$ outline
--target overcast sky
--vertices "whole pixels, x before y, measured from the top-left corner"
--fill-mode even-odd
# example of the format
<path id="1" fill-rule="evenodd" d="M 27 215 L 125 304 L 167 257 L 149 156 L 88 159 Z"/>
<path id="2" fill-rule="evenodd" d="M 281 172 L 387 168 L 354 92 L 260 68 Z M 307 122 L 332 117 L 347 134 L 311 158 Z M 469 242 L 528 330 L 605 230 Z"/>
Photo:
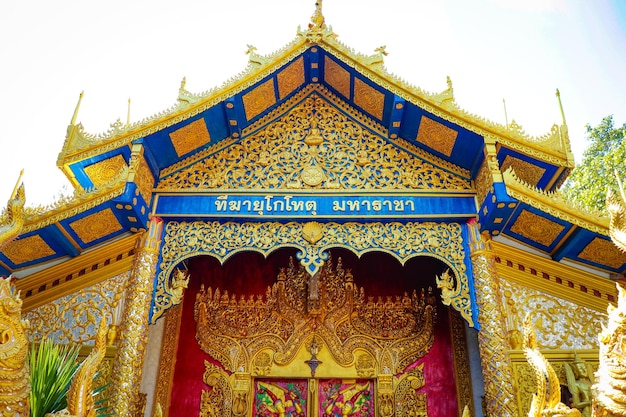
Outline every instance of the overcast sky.
<path id="1" fill-rule="evenodd" d="M 0 206 L 4 206 L 23 167 L 28 205 L 51 203 L 67 181 L 55 165 L 80 92 L 85 91 L 78 118 L 89 133 L 102 133 L 117 119 L 126 120 L 127 100 L 131 97 L 131 121 L 137 121 L 166 109 L 175 103 L 181 79 L 186 75 L 188 91 L 199 93 L 220 85 L 245 68 L 247 44 L 255 45 L 259 54 L 270 54 L 294 39 L 298 25 L 306 26 L 314 9 L 315 0 L 207 0 L 147 1 L 23 0 L 2 2 L 0 6 L 0 150 L 3 174 L 0 180 Z M 576 159 L 580 162 L 585 145 L 585 124 L 595 125 L 612 113 L 618 126 L 626 122 L 626 1 L 590 0 L 325 0 L 323 10 L 326 20 L 343 43 L 362 53 L 371 54 L 377 46 L 386 45 L 389 55 L 384 59 L 388 70 L 426 91 L 437 92 L 446 89 L 446 75 L 452 78 L 457 102 L 463 109 L 504 124 L 503 100 L 505 98 L 509 120 L 513 119 L 532 135 L 543 135 L 561 119 L 554 91 L 559 87 Z"/>

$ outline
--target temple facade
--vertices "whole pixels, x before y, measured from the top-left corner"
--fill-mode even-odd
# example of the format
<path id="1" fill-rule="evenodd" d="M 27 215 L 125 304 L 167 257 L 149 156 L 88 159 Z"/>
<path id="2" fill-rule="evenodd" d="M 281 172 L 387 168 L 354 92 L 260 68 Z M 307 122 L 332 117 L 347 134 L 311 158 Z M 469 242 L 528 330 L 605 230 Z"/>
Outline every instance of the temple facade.
<path id="1" fill-rule="evenodd" d="M 49 337 L 59 343 L 92 344 L 103 320 L 109 327 L 101 378 L 110 383 L 107 395 L 112 414 L 122 416 L 462 416 L 527 416 L 537 387 L 533 369 L 522 352 L 525 316 L 536 333 L 536 346 L 554 367 L 562 392 L 561 401 L 591 416 L 590 390 L 598 364 L 598 337 L 609 305 L 618 301 L 615 281 L 624 277 L 626 256 L 611 242 L 608 217 L 575 209 L 558 191 L 574 165 L 565 119 L 544 136 L 530 137 L 515 123 L 503 126 L 462 110 L 455 101 L 452 83 L 441 93 L 424 92 L 386 71 L 383 47 L 368 56 L 352 51 L 326 24 L 319 1 L 309 24 L 285 48 L 265 57 L 251 48 L 248 67 L 221 87 L 197 94 L 187 91 L 183 80 L 176 105 L 150 118 L 131 124 L 114 123 L 105 134 L 91 135 L 78 122 L 78 105 L 57 162 L 75 188 L 74 195 L 48 206 L 5 212 L 4 224 L 19 218 L 18 237 L 0 249 L 0 275 L 12 276 L 23 302 L 21 315 L 31 323 L 27 333 L 32 343 Z"/>

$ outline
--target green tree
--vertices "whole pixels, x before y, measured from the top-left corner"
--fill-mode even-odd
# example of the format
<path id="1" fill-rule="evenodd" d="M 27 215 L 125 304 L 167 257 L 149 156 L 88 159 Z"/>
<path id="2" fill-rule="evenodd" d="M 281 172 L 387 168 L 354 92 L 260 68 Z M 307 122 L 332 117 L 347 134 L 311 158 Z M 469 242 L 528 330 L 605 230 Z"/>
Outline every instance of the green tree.
<path id="1" fill-rule="evenodd" d="M 564 186 L 563 191 L 569 200 L 580 207 L 590 210 L 607 211 L 605 202 L 607 188 L 610 187 L 616 190 L 618 186 L 615 172 L 623 179 L 626 175 L 626 123 L 619 127 L 614 127 L 613 115 L 609 115 L 602 120 L 598 126 L 594 127 L 586 124 L 588 147 L 584 152 L 582 162 L 574 168 Z"/>

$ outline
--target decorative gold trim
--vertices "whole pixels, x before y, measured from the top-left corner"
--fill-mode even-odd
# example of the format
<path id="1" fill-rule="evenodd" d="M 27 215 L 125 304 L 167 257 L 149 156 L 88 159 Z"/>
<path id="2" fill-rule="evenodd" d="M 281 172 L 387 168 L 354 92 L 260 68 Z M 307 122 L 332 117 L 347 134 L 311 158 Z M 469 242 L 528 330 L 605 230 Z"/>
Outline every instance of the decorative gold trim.
<path id="1" fill-rule="evenodd" d="M 258 223 L 208 222 L 168 222 L 166 226 L 151 320 L 155 322 L 172 304 L 172 295 L 168 291 L 168 280 L 175 266 L 185 259 L 202 254 L 215 256 L 222 263 L 235 253 L 246 250 L 256 251 L 266 255 L 278 248 L 288 246 L 299 248 L 298 260 L 313 277 L 327 258 L 327 250 L 336 246 L 348 248 L 357 255 L 372 251 L 381 251 L 391 254 L 402 264 L 412 257 L 423 255 L 437 258 L 450 267 L 459 284 L 450 298 L 452 307 L 457 310 L 470 325 L 474 326 L 467 270 L 464 262 L 466 255 L 463 243 L 462 226 L 456 223 L 410 222 L 404 224 L 395 222 L 385 223 L 338 223 L 330 222 L 320 224 L 324 235 L 313 245 L 303 238 L 304 223 L 289 222 L 285 224 L 276 222 Z"/>
<path id="2" fill-rule="evenodd" d="M 350 73 L 338 64 L 332 59 L 325 55 L 324 62 L 324 80 L 332 87 L 340 93 L 347 99 L 350 99 Z"/>
<path id="3" fill-rule="evenodd" d="M 264 111 L 268 108 L 276 103 L 276 98 L 274 88 L 274 79 L 271 78 L 244 95 L 242 98 L 247 121 L 253 118 Z"/>
<path id="4" fill-rule="evenodd" d="M 519 178 L 528 184 L 533 186 L 537 186 L 537 184 L 541 179 L 545 173 L 546 169 L 533 164 L 518 158 L 507 155 L 501 165 L 502 172 L 506 171 L 510 166 Z"/>
<path id="5" fill-rule="evenodd" d="M 459 132 L 423 115 L 422 115 L 417 132 L 416 141 L 421 143 L 440 153 L 450 157 L 454 147 Z"/>
<path id="6" fill-rule="evenodd" d="M 300 57 L 295 60 L 286 68 L 277 74 L 277 80 L 280 101 L 305 82 L 304 62 L 304 58 Z"/>
<path id="7" fill-rule="evenodd" d="M 205 145 L 211 141 L 210 135 L 207 128 L 204 118 L 200 118 L 170 133 L 169 137 L 178 157 L 180 157 L 190 152 L 195 149 Z"/>
<path id="8" fill-rule="evenodd" d="M 112 179 L 118 175 L 122 168 L 127 167 L 126 161 L 123 155 L 119 154 L 112 157 L 95 163 L 84 168 L 85 173 L 91 181 L 95 188 L 100 188 L 109 184 Z"/>
<path id="9" fill-rule="evenodd" d="M 623 266 L 626 261 L 626 253 L 622 252 L 612 241 L 596 237 L 588 244 L 584 247 L 578 255 L 579 258 L 587 260 L 591 262 L 607 265 L 613 268 L 617 269 Z"/>
<path id="10" fill-rule="evenodd" d="M 551 246 L 558 236 L 566 227 L 544 217 L 524 209 L 519 214 L 510 228 L 511 232 L 520 235 L 547 247 Z"/>
<path id="11" fill-rule="evenodd" d="M 96 212 L 70 223 L 69 226 L 84 243 L 88 243 L 104 237 L 116 232 L 122 230 L 122 226 L 113 212 L 110 208 L 106 208 L 106 209 Z"/>
<path id="12" fill-rule="evenodd" d="M 171 390 L 172 390 L 177 351 L 183 307 L 183 302 L 174 306 L 166 312 L 165 325 L 163 335 L 156 387 L 153 404 L 160 404 L 163 411 L 163 417 L 168 417 L 171 398 Z"/>
<path id="13" fill-rule="evenodd" d="M 472 382 L 470 369 L 469 354 L 467 344 L 465 328 L 465 322 L 459 313 L 451 309 L 448 310 L 450 332 L 452 344 L 452 354 L 453 358 L 456 387 L 457 401 L 459 415 L 461 415 L 465 406 L 468 406 L 470 410 L 474 410 L 474 404 Z"/>
<path id="14" fill-rule="evenodd" d="M 17 265 L 39 259 L 54 255 L 56 252 L 44 241 L 40 235 L 32 235 L 21 239 L 15 240 L 4 246 L 3 251 L 4 255 Z"/>
<path id="15" fill-rule="evenodd" d="M 356 105 L 360 107 L 366 112 L 374 116 L 379 120 L 382 120 L 383 116 L 385 98 L 384 94 L 367 84 L 359 78 L 355 78 L 353 90 L 354 92 L 354 96 L 353 100 Z"/>

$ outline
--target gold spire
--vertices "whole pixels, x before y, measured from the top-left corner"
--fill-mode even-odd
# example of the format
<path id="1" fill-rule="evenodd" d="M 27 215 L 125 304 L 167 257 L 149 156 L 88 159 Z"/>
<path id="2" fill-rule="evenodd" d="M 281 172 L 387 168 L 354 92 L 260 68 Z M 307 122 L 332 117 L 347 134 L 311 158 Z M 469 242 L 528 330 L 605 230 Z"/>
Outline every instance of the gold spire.
<path id="1" fill-rule="evenodd" d="M 71 120 L 70 125 L 75 125 L 80 105 L 83 97 L 84 91 L 82 91 L 79 96 L 79 100 L 78 101 L 74 112 Z"/>
<path id="2" fill-rule="evenodd" d="M 131 100 L 129 96 L 128 100 L 127 113 L 127 120 L 126 125 L 129 126 L 130 124 L 130 110 Z"/>
<path id="3" fill-rule="evenodd" d="M 505 99 L 503 97 L 503 104 L 505 120 L 505 126 L 507 127 L 509 126 L 507 110 L 506 105 Z"/>
<path id="4" fill-rule="evenodd" d="M 567 125 L 566 122 L 563 108 L 561 100 L 559 88 L 556 89 L 556 94 L 559 105 L 560 111 L 562 118 L 562 125 L 566 126 Z"/>
<path id="5" fill-rule="evenodd" d="M 12 193 L 10 198 L 11 200 L 15 199 L 16 195 L 17 195 L 18 189 L 21 183 L 22 178 L 24 173 L 24 169 L 23 168 L 20 172 L 19 176 Z"/>

